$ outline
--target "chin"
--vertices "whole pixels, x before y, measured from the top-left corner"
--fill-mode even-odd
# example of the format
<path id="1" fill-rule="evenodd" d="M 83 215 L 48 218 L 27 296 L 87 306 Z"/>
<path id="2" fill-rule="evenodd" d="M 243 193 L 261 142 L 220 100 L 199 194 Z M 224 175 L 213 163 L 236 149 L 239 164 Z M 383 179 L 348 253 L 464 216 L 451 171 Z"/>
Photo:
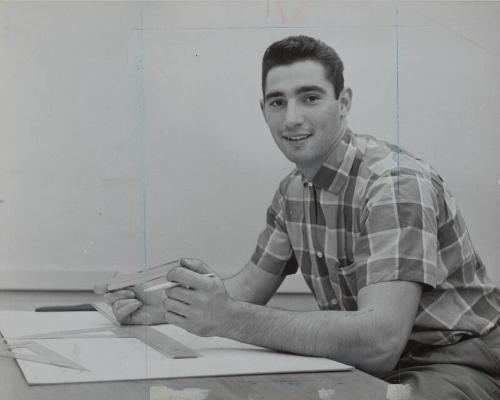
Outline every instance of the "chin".
<path id="1" fill-rule="evenodd" d="M 287 159 L 298 166 L 301 165 L 306 165 L 311 163 L 311 158 L 306 156 L 302 156 L 294 154 L 289 154 L 291 155 L 285 155 Z"/>

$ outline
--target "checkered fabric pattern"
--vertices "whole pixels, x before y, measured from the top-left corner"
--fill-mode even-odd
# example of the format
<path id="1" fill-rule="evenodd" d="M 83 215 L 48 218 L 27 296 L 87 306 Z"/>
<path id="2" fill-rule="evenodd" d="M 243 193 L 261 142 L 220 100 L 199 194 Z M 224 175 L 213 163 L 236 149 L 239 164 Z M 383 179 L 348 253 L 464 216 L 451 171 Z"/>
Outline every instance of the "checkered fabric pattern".
<path id="1" fill-rule="evenodd" d="M 308 182 L 298 170 L 294 170 L 280 184 L 267 213 L 267 225 L 260 235 L 251 260 L 256 266 L 274 274 L 285 275 L 295 273 L 299 268 L 322 310 L 357 310 L 357 295 L 361 288 L 377 282 L 399 280 L 420 282 L 424 288 L 410 340 L 421 343 L 439 345 L 455 343 L 465 335 L 484 335 L 497 324 L 500 314 L 500 290 L 488 280 L 484 264 L 474 249 L 463 218 L 443 180 L 429 165 L 400 148 L 367 135 L 356 135 L 347 128 L 342 137 L 312 181 Z"/>

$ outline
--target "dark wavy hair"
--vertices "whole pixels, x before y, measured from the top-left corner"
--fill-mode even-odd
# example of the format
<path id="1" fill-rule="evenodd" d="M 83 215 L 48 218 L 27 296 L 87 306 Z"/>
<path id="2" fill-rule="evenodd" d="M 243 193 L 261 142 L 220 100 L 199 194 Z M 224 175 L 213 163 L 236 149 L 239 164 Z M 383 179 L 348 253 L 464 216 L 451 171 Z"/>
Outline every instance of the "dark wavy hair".
<path id="1" fill-rule="evenodd" d="M 302 35 L 297 36 L 291 36 L 271 44 L 264 53 L 262 61 L 262 91 L 264 96 L 267 74 L 271 69 L 278 66 L 289 65 L 295 62 L 300 61 L 310 60 L 319 62 L 325 69 L 326 73 L 326 77 L 333 85 L 335 96 L 337 99 L 344 86 L 343 67 L 343 63 L 335 50 L 323 42 L 317 39 Z"/>

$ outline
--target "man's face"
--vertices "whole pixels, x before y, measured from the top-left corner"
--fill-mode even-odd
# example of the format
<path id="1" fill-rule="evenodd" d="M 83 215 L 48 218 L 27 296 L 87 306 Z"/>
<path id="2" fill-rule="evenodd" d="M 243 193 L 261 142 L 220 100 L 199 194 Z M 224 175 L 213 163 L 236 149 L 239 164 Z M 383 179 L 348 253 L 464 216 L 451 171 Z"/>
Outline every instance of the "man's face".
<path id="1" fill-rule="evenodd" d="M 261 105 L 266 122 L 276 143 L 285 156 L 296 165 L 310 179 L 323 163 L 339 136 L 342 121 L 340 112 L 341 102 L 336 99 L 332 83 L 326 79 L 324 67 L 317 61 L 306 60 L 283 66 L 274 67 L 267 73 L 264 98 Z"/>

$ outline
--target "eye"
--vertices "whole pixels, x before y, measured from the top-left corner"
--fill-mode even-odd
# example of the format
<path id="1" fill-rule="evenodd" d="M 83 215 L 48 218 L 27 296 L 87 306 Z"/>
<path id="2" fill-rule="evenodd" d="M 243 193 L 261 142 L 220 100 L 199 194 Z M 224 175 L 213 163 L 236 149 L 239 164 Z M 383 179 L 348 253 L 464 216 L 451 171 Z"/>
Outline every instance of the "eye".
<path id="1" fill-rule="evenodd" d="M 268 103 L 269 106 L 274 108 L 283 107 L 285 105 L 285 101 L 282 99 L 274 99 Z"/>
<path id="2" fill-rule="evenodd" d="M 312 104 L 316 103 L 320 100 L 320 96 L 313 94 L 309 94 L 303 98 L 304 103 L 308 104 Z"/>

